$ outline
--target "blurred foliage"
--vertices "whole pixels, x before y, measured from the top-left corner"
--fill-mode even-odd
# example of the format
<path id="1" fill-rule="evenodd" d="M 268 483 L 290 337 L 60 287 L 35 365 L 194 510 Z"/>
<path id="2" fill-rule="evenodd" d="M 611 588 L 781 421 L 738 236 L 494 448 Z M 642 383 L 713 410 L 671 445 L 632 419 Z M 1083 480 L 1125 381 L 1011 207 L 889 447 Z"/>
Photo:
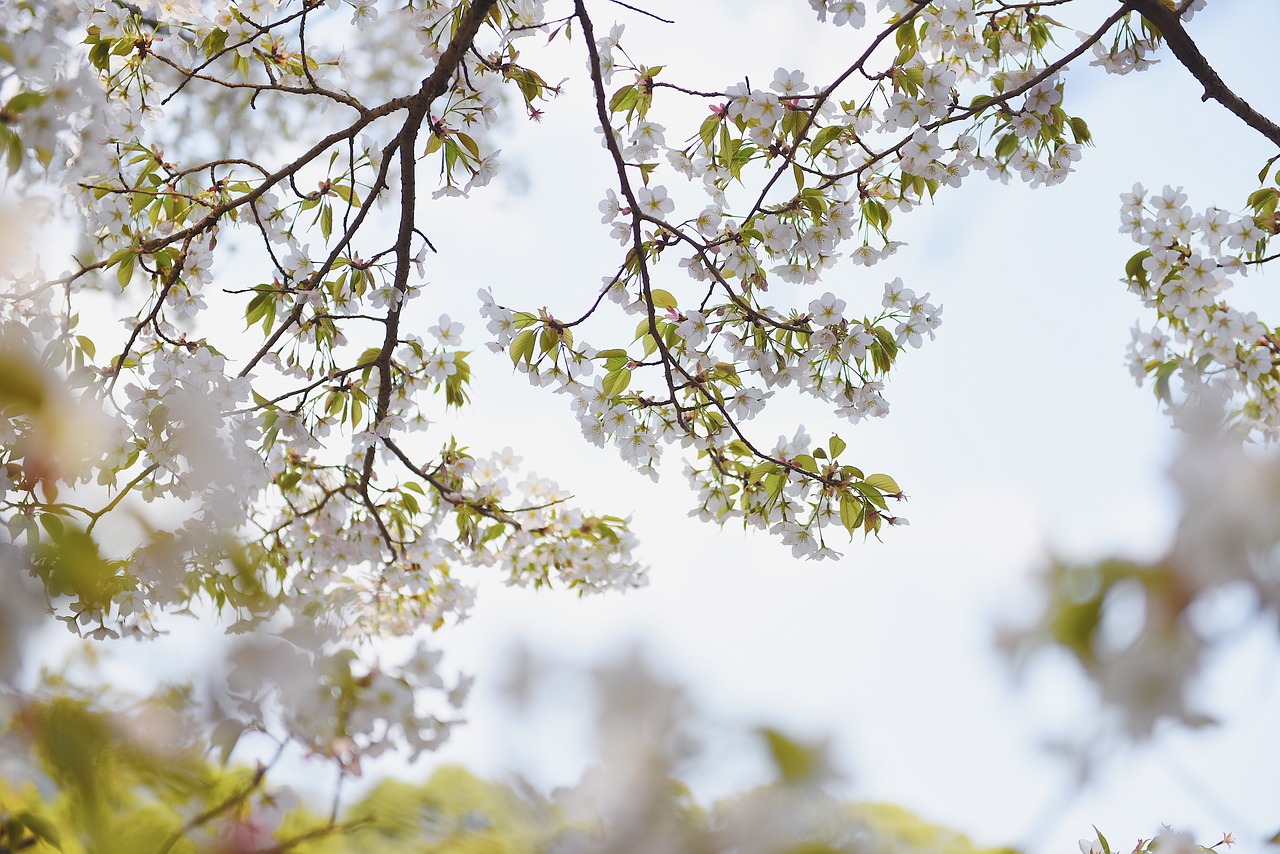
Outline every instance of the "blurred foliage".
<path id="1" fill-rule="evenodd" d="M 850 804 L 849 811 L 872 831 L 873 844 L 861 850 L 869 854 L 889 854 L 893 852 L 928 851 L 941 854 L 1012 854 L 1013 848 L 981 848 L 975 845 L 965 836 L 949 828 L 926 821 L 914 813 L 900 806 L 884 803 Z"/>
<path id="2" fill-rule="evenodd" d="M 67 693 L 19 701 L 0 738 L 0 853 L 61 851 L 70 854 L 223 854 L 259 851 L 335 854 L 378 851 L 382 854 L 504 854 L 612 850 L 608 820 L 567 806 L 566 792 L 544 795 L 525 783 L 486 781 L 459 767 L 440 766 L 424 784 L 391 779 L 380 781 L 339 816 L 323 819 L 285 789 L 272 789 L 266 781 L 268 766 L 225 768 L 207 759 L 208 746 L 187 740 L 198 729 L 182 716 L 179 691 L 112 714 Z M 925 821 L 903 808 L 882 804 L 847 803 L 837 806 L 841 844 L 834 848 L 830 839 L 793 838 L 784 846 L 757 849 L 798 854 L 854 850 L 868 854 L 927 851 L 931 854 L 1002 854 L 1009 849 L 979 849 L 961 834 Z M 801 796 L 797 804 L 827 797 L 784 776 L 779 782 L 702 810 L 679 782 L 665 779 L 661 821 L 679 829 L 679 839 L 698 841 L 682 850 L 724 850 L 739 808 Z M 768 731 L 768 745 L 789 744 L 784 753 L 800 750 L 775 731 Z"/>
<path id="3" fill-rule="evenodd" d="M 380 851 L 389 854 L 446 854 L 513 854 L 547 850 L 565 826 L 558 807 L 525 786 L 520 791 L 508 784 L 484 781 L 459 767 L 447 766 L 436 770 L 424 785 L 395 780 L 384 780 L 347 811 L 350 818 L 369 822 L 341 838 L 332 837 L 310 844 L 305 851 L 327 854 L 351 851 Z"/>

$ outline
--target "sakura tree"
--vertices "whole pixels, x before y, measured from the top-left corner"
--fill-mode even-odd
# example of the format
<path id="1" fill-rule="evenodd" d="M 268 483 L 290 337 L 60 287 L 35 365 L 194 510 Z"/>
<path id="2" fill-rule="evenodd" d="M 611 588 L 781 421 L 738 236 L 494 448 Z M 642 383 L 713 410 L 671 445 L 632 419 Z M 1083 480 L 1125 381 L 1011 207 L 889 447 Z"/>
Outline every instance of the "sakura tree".
<path id="1" fill-rule="evenodd" d="M 782 540 L 797 558 L 836 558 L 841 541 L 902 525 L 903 487 L 853 456 L 839 433 L 816 442 L 802 426 L 774 444 L 751 423 L 771 403 L 811 397 L 850 425 L 889 414 L 887 386 L 896 365 L 937 335 L 942 299 L 897 278 L 853 289 L 899 248 L 894 220 L 967 182 L 987 178 L 1049 187 L 1067 180 L 1091 141 L 1087 120 L 1071 110 L 1070 70 L 1090 62 L 1120 76 L 1141 70 L 1166 50 L 1213 100 L 1280 147 L 1280 128 L 1238 97 L 1197 50 L 1190 21 L 1206 0 L 1125 0 L 1093 20 L 1078 20 L 1081 0 L 880 0 L 811 0 L 793 12 L 865 32 L 861 50 L 835 78 L 811 82 L 803 69 L 779 68 L 767 84 L 734 78 L 706 92 L 681 83 L 679 58 L 631 55 L 625 25 L 656 13 L 620 0 L 14 0 L 0 8 L 0 134 L 9 173 L 3 211 L 11 236 L 38 231 L 37 210 L 73 237 L 39 252 L 11 238 L 0 299 L 4 546 L 15 593 L 0 604 L 0 678 L 15 678 L 21 641 L 49 613 L 82 635 L 153 637 L 178 613 L 213 613 L 236 636 L 213 739 L 229 754 L 243 731 L 268 733 L 358 773 L 361 756 L 429 750 L 446 738 L 469 679 L 445 680 L 426 638 L 400 663 L 371 657 L 364 642 L 442 627 L 473 607 L 476 569 L 496 566 L 514 584 L 603 592 L 646 583 L 625 517 L 575 505 L 564 485 L 518 469 L 515 450 L 477 449 L 439 423 L 470 400 L 477 339 L 432 305 L 433 242 L 424 211 L 483 191 L 503 164 L 498 122 L 540 117 L 567 87 L 591 92 L 611 185 L 600 188 L 601 241 L 617 243 L 614 260 L 568 304 L 549 306 L 515 288 L 479 287 L 488 347 L 536 386 L 560 395 L 590 444 L 613 447 L 637 472 L 655 478 L 664 450 L 683 458 L 694 513 L 707 522 L 756 528 Z M 1224 298 L 1233 281 L 1263 264 L 1278 223 L 1274 158 L 1261 166 L 1260 188 L 1232 211 L 1137 186 L 1122 198 L 1121 222 L 1139 251 L 1116 265 L 1152 316 L 1134 335 L 1130 367 L 1178 416 L 1269 442 L 1280 428 L 1276 330 Z M 1158 600 L 1151 637 L 1195 644 L 1178 622 L 1188 602 L 1219 583 L 1202 537 L 1167 566 L 1112 573 L 1105 585 L 1138 576 Z M 1091 645 L 1097 621 L 1054 622 L 1053 614 L 1081 604 L 1054 597 L 1038 638 L 1069 646 L 1108 685 Z M 1191 717 L 1174 695 L 1155 708 L 1113 691 L 1140 736 L 1157 716 Z M 1272 614 L 1280 603 L 1272 571 L 1241 555 L 1234 567 Z M 575 52 L 581 73 L 553 84 L 538 69 L 549 51 Z M 1258 552 L 1274 526 L 1257 520 Z M 1195 648 L 1172 684 L 1195 670 Z"/>

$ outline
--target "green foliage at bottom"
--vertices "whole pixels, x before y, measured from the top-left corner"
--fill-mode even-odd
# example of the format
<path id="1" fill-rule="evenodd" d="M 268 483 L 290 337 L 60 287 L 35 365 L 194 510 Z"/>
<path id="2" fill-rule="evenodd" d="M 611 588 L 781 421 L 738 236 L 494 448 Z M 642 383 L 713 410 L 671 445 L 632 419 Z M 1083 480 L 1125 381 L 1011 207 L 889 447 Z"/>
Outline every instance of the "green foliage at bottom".
<path id="1" fill-rule="evenodd" d="M 543 852 L 704 851 L 741 850 L 742 839 L 755 838 L 751 851 L 803 854 L 856 851 L 860 854 L 1008 854 L 1008 849 L 979 849 L 957 832 L 929 823 L 899 806 L 835 802 L 809 781 L 780 774 L 781 781 L 702 810 L 680 782 L 656 774 L 626 790 L 622 811 L 612 813 L 591 811 L 592 789 L 579 789 L 574 809 L 525 785 L 486 781 L 459 767 L 440 767 L 423 783 L 385 779 L 330 821 L 274 784 L 264 767 L 226 769 L 206 760 L 207 746 L 163 734 L 192 732 L 173 711 L 147 706 L 129 716 L 108 715 L 83 700 L 61 696 L 19 704 L 0 740 L 0 854 L 63 852 L 67 854 L 244 854 L 248 852 L 314 854 L 539 854 Z"/>

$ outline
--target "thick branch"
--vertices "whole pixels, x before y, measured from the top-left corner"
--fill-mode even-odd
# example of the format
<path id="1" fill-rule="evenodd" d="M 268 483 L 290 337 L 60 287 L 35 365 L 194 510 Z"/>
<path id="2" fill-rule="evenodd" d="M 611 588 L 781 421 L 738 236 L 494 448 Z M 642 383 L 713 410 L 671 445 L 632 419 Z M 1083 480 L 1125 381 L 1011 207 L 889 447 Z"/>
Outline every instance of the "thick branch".
<path id="1" fill-rule="evenodd" d="M 395 248 L 395 266 L 394 287 L 402 297 L 388 313 L 384 343 L 374 363 L 380 377 L 374 422 L 375 428 L 383 422 L 391 409 L 392 355 L 399 338 L 399 325 L 404 296 L 407 292 L 411 261 L 410 246 L 416 223 L 416 161 L 415 150 L 418 131 L 429 112 L 431 103 L 448 89 L 456 72 L 497 0 L 475 0 L 463 16 L 451 42 L 442 54 L 435 70 L 423 81 L 419 90 L 407 103 L 408 114 L 399 137 L 399 152 L 401 160 L 401 204 L 400 219 Z M 361 491 L 367 494 L 368 484 L 372 476 L 376 450 L 371 446 L 365 457 L 360 485 Z"/>
<path id="2" fill-rule="evenodd" d="M 1276 145 L 1280 147 L 1280 126 L 1258 112 L 1229 88 L 1209 64 L 1194 41 L 1187 33 L 1175 13 L 1158 0 L 1129 0 L 1128 5 L 1139 12 L 1159 30 L 1174 55 L 1196 78 L 1204 87 L 1203 101 L 1216 100 L 1248 125 L 1260 133 Z"/>

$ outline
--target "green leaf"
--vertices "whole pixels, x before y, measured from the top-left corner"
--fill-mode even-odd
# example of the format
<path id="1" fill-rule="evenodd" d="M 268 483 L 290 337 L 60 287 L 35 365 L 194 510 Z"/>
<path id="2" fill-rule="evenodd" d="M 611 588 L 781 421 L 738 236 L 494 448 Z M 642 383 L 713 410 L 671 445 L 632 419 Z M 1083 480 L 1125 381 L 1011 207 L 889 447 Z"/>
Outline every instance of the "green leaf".
<path id="1" fill-rule="evenodd" d="M 871 474 L 864 479 L 866 483 L 887 494 L 894 495 L 900 494 L 901 490 L 895 480 L 887 474 Z"/>
<path id="2" fill-rule="evenodd" d="M 555 349 L 560 340 L 556 330 L 552 326 L 544 326 L 539 336 L 539 348 L 543 354 L 551 354 Z"/>
<path id="3" fill-rule="evenodd" d="M 833 434 L 829 440 L 828 445 L 832 459 L 839 456 L 847 446 L 845 441 L 839 436 Z"/>
<path id="4" fill-rule="evenodd" d="M 783 781 L 789 783 L 797 783 L 811 779 L 823 765 L 822 758 L 817 750 L 800 744 L 771 728 L 766 728 L 760 731 L 766 740 L 776 767 Z"/>
<path id="5" fill-rule="evenodd" d="M 1256 191 L 1249 196 L 1247 204 L 1260 215 L 1269 216 L 1275 213 L 1280 197 L 1280 190 L 1273 188 L 1263 188 Z"/>
<path id="6" fill-rule="evenodd" d="M 675 297 L 668 291 L 661 289 L 654 289 L 650 292 L 653 305 L 657 308 L 672 309 L 676 309 L 678 305 Z"/>
<path id="7" fill-rule="evenodd" d="M 809 149 L 811 156 L 815 157 L 824 150 L 831 142 L 837 138 L 844 132 L 845 128 L 839 125 L 829 125 L 819 130 L 814 136 L 809 145 Z"/>
<path id="8" fill-rule="evenodd" d="M 1126 263 L 1125 271 L 1128 278 L 1145 283 L 1147 276 L 1143 263 L 1148 258 L 1152 257 L 1150 251 L 1144 250 L 1132 256 Z"/>
<path id="9" fill-rule="evenodd" d="M 464 406 L 469 400 L 465 390 L 470 374 L 469 368 L 459 355 L 455 353 L 455 364 L 457 368 L 456 373 L 448 377 L 445 382 L 446 401 L 447 405 L 457 408 Z"/>
<path id="10" fill-rule="evenodd" d="M 970 105 L 970 109 L 977 111 L 980 111 L 985 105 L 994 100 L 992 96 L 984 94 L 979 94 L 972 99 Z"/>
<path id="11" fill-rule="evenodd" d="M 120 262 L 117 271 L 117 280 L 121 290 L 126 289 L 131 280 L 137 258 L 136 254 L 128 250 L 124 250 L 124 256 Z"/>
<path id="12" fill-rule="evenodd" d="M 609 104 L 609 108 L 610 112 L 618 112 L 624 110 L 630 111 L 634 108 L 638 97 L 638 93 L 633 85 L 627 85 L 618 90 L 611 98 Z"/>
<path id="13" fill-rule="evenodd" d="M 895 42 L 899 48 L 913 47 L 918 45 L 918 36 L 914 22 L 908 21 L 897 28 L 895 35 Z"/>
<path id="14" fill-rule="evenodd" d="M 892 77 L 895 86 L 899 86 L 904 90 L 913 95 L 917 93 L 923 84 L 924 79 L 923 74 L 924 70 L 922 65 L 913 64 L 904 67 L 900 65 L 894 69 Z"/>
<path id="15" fill-rule="evenodd" d="M 868 199 L 863 205 L 863 214 L 869 224 L 883 235 L 887 235 L 887 231 L 892 222 L 891 215 L 885 206 L 876 199 Z"/>
<path id="16" fill-rule="evenodd" d="M 359 196 L 353 192 L 352 188 L 345 184 L 334 184 L 331 188 L 334 194 L 347 203 L 357 205 L 361 204 Z"/>
<path id="17" fill-rule="evenodd" d="M 1072 133 L 1077 143 L 1084 145 L 1087 144 L 1092 144 L 1092 136 L 1084 119 L 1077 117 L 1071 117 L 1069 123 Z"/>
<path id="18" fill-rule="evenodd" d="M 522 359 L 530 364 L 535 346 L 535 329 L 526 329 L 516 335 L 511 345 L 510 354 L 514 365 Z"/>
<path id="19" fill-rule="evenodd" d="M 47 381 L 39 366 L 35 361 L 12 349 L 0 350 L 0 409 L 12 408 L 19 413 L 34 414 L 40 412 L 46 405 L 48 392 Z"/>
<path id="20" fill-rule="evenodd" d="M 320 226 L 323 237 L 327 240 L 331 236 L 333 224 L 333 213 L 331 205 L 327 204 L 323 205 L 320 216 Z"/>
<path id="21" fill-rule="evenodd" d="M 266 311 L 266 305 L 270 297 L 268 293 L 259 293 L 250 300 L 245 310 L 246 329 L 252 326 L 262 318 Z"/>
<path id="22" fill-rule="evenodd" d="M 14 174 L 20 168 L 24 154 L 24 147 L 19 136 L 15 133 L 8 133 L 7 140 L 6 164 L 9 172 Z"/>
<path id="23" fill-rule="evenodd" d="M 37 106 L 44 102 L 47 97 L 45 93 L 36 91 L 23 91 L 13 96 L 0 111 L 6 113 L 20 113 Z"/>
<path id="24" fill-rule="evenodd" d="M 882 509 L 887 510 L 887 505 L 882 494 L 879 490 L 868 483 L 864 482 L 857 482 L 853 484 L 853 488 L 864 495 L 872 504 Z"/>
<path id="25" fill-rule="evenodd" d="M 1258 180 L 1260 183 L 1265 181 L 1267 175 L 1277 159 L 1280 159 L 1280 153 L 1268 159 L 1261 170 L 1258 174 Z"/>
<path id="26" fill-rule="evenodd" d="M 526 68 L 514 67 L 507 72 L 508 78 L 516 82 L 527 104 L 531 104 L 535 100 L 541 97 L 545 83 L 538 74 Z"/>
<path id="27" fill-rule="evenodd" d="M 602 383 L 603 390 L 611 396 L 617 396 L 622 394 L 626 390 L 629 385 L 632 374 L 631 370 L 624 368 L 619 369 L 608 373 Z"/>
<path id="28" fill-rule="evenodd" d="M 59 526 L 56 535 L 51 531 L 49 541 L 41 543 L 37 551 L 39 570 L 51 594 L 74 595 L 87 607 L 106 607 L 119 584 L 118 568 L 100 554 L 98 545 L 91 535 L 72 526 Z"/>
<path id="29" fill-rule="evenodd" d="M 1016 135 L 1012 133 L 1007 133 L 997 142 L 996 153 L 997 157 L 1007 157 L 1013 154 L 1018 148 L 1018 139 Z"/>
<path id="30" fill-rule="evenodd" d="M 1153 386 L 1153 391 L 1158 399 L 1168 402 L 1171 398 L 1170 385 L 1170 379 L 1179 367 L 1179 363 L 1175 358 L 1160 364 L 1155 373 L 1156 380 Z"/>
<path id="31" fill-rule="evenodd" d="M 711 149 L 721 120 L 720 115 L 712 114 L 705 119 L 700 127 L 699 134 L 705 148 Z"/>
<path id="32" fill-rule="evenodd" d="M 819 219 L 825 214 L 827 207 L 827 200 L 823 192 L 816 188 L 807 188 L 799 193 L 802 202 L 808 209 L 815 219 Z"/>
<path id="33" fill-rule="evenodd" d="M 42 526 L 50 536 L 55 539 L 61 536 L 64 530 L 64 525 L 61 519 L 57 516 L 51 513 L 47 513 L 39 515 L 39 521 Z"/>
<path id="34" fill-rule="evenodd" d="M 786 482 L 786 477 L 781 471 L 776 470 L 765 477 L 765 485 L 766 491 L 770 499 L 776 499 L 781 492 Z"/>
<path id="35" fill-rule="evenodd" d="M 29 830 L 41 841 L 61 851 L 60 836 L 56 826 L 48 819 L 29 810 L 25 810 L 15 815 L 15 820 Z"/>
<path id="36" fill-rule="evenodd" d="M 111 40 L 102 40 L 95 43 L 89 51 L 89 61 L 96 68 L 102 71 L 107 70 L 110 60 L 109 58 L 113 44 Z"/>
<path id="37" fill-rule="evenodd" d="M 1111 850 L 1109 844 L 1103 835 L 1094 824 L 1093 828 L 1103 849 L 1103 854 L 1111 854 Z"/>
<path id="38" fill-rule="evenodd" d="M 465 133 L 460 132 L 456 134 L 457 138 L 472 156 L 477 160 L 481 159 L 479 146 L 474 139 Z"/>
<path id="39" fill-rule="evenodd" d="M 851 536 L 862 523 L 864 509 L 862 503 L 847 495 L 842 495 L 840 501 L 840 515 L 841 523 Z"/>

